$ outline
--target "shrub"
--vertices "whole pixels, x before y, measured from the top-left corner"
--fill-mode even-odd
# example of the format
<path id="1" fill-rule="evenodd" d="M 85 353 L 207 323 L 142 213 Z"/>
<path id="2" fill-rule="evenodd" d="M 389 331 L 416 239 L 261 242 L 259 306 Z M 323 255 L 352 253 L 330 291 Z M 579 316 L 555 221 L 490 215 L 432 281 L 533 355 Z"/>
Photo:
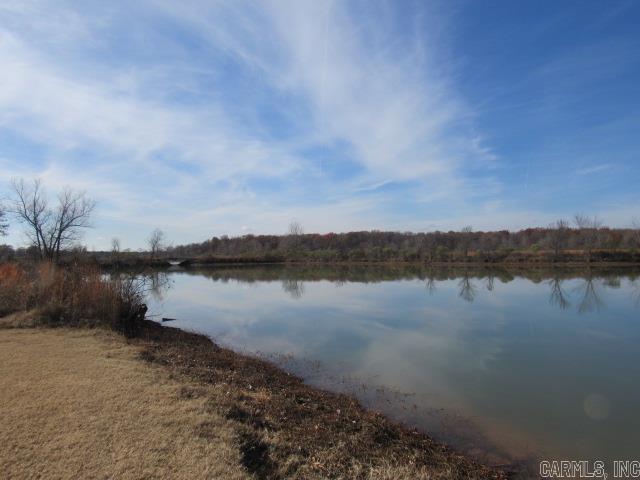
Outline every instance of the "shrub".
<path id="1" fill-rule="evenodd" d="M 40 314 L 41 323 L 72 326 L 91 325 L 106 325 L 132 335 L 136 333 L 137 327 L 147 310 L 144 304 L 145 282 L 140 276 L 128 275 L 106 276 L 95 267 L 87 266 L 59 267 L 49 263 L 43 263 L 26 268 L 13 263 L 0 266 L 0 317 L 18 311 L 37 310 Z"/>
<path id="2" fill-rule="evenodd" d="M 441 245 L 438 245 L 436 249 L 436 257 L 437 259 L 442 261 L 447 259 L 448 254 L 448 250 L 445 246 Z"/>
<path id="3" fill-rule="evenodd" d="M 30 295 L 30 285 L 26 273 L 17 265 L 13 263 L 0 265 L 0 316 L 4 316 L 11 313 L 22 310 L 27 309 L 27 300 Z"/>

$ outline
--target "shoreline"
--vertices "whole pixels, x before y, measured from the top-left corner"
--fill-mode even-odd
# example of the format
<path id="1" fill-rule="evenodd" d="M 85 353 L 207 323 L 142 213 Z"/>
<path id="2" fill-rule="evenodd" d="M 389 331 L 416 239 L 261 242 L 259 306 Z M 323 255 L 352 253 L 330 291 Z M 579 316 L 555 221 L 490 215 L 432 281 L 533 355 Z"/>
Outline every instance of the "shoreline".
<path id="1" fill-rule="evenodd" d="M 207 336 L 143 320 L 138 337 L 128 338 L 107 329 L 24 327 L 14 323 L 12 328 L 0 320 L 0 333 L 14 331 L 51 333 L 63 343 L 69 338 L 76 343 L 84 336 L 105 335 L 123 346 L 129 345 L 136 350 L 135 360 L 160 369 L 164 376 L 179 386 L 178 400 L 193 399 L 203 405 L 205 417 L 192 434 L 194 441 L 216 446 L 220 434 L 217 430 L 224 423 L 224 436 L 237 446 L 241 466 L 252 479 L 310 479 L 333 478 L 356 479 L 496 479 L 521 478 L 526 471 L 524 465 L 514 464 L 487 466 L 418 430 L 391 420 L 383 414 L 367 409 L 351 396 L 332 392 L 308 385 L 301 378 L 287 372 L 270 361 L 246 355 L 218 346 Z M 134 397 L 129 409 L 136 411 L 144 407 Z M 169 412 L 178 404 L 170 398 L 163 408 Z M 117 398 L 126 403 L 128 394 L 119 391 Z M 43 438 L 46 443 L 54 440 Z M 58 374 L 66 375 L 62 369 Z"/>
<path id="2" fill-rule="evenodd" d="M 388 257 L 384 258 L 348 258 L 344 256 L 335 258 L 322 258 L 315 256 L 313 251 L 301 255 L 289 253 L 256 255 L 245 254 L 235 255 L 224 255 L 181 256 L 169 251 L 153 257 L 150 253 L 125 253 L 113 254 L 101 251 L 89 252 L 80 256 L 67 255 L 61 258 L 58 263 L 64 266 L 87 264 L 109 269 L 130 268 L 168 268 L 173 267 L 194 268 L 211 266 L 262 265 L 359 266 L 419 266 L 427 268 L 458 267 L 515 268 L 568 268 L 578 267 L 587 268 L 607 266 L 614 267 L 640 267 L 640 249 L 597 249 L 590 253 L 580 250 L 565 250 L 557 254 L 550 251 L 540 251 L 518 250 L 506 253 L 495 251 L 484 252 L 472 251 L 466 257 L 453 253 L 443 256 Z"/>
<path id="3" fill-rule="evenodd" d="M 207 384 L 222 385 L 229 389 L 231 399 L 227 408 L 230 416 L 248 427 L 256 439 L 272 429 L 287 437 L 288 447 L 299 451 L 305 458 L 314 458 L 316 474 L 331 477 L 353 478 L 343 469 L 351 462 L 366 464 L 387 463 L 394 458 L 400 464 L 407 463 L 419 471 L 426 468 L 445 469 L 453 474 L 441 478 L 511 478 L 523 470 L 523 465 L 513 464 L 497 466 L 487 466 L 416 429 L 392 420 L 388 416 L 366 408 L 351 395 L 337 393 L 312 386 L 269 360 L 240 353 L 218 345 L 206 335 L 186 331 L 145 320 L 140 337 L 130 341 L 141 342 L 144 346 L 141 356 L 145 361 L 164 366 L 190 379 Z M 259 478 L 281 478 L 274 474 L 282 462 L 282 447 L 271 448 L 268 443 L 262 444 L 261 465 L 255 472 Z M 340 445 L 340 452 L 332 451 Z M 331 450 L 331 455 L 322 454 Z"/>
<path id="4" fill-rule="evenodd" d="M 195 268 L 211 266 L 238 266 L 242 265 L 251 266 L 280 265 L 289 266 L 401 266 L 431 268 L 456 267 L 489 268 L 512 267 L 533 268 L 537 267 L 544 268 L 568 268 L 633 267 L 640 267 L 640 262 L 629 262 L 595 261 L 590 262 L 570 261 L 559 262 L 547 261 L 511 261 L 489 262 L 474 261 L 464 262 L 459 261 L 453 262 L 442 261 L 435 262 L 407 261 L 309 261 L 287 260 L 280 262 L 246 262 L 220 261 L 204 262 L 194 261 L 184 265 L 182 263 L 174 265 L 167 262 L 166 266 L 180 266 L 184 268 Z"/>
<path id="5" fill-rule="evenodd" d="M 155 268 L 159 269 L 180 267 L 185 269 L 196 268 L 232 266 L 250 266 L 325 266 L 329 267 L 366 266 L 378 267 L 382 266 L 393 267 L 449 268 L 525 268 L 532 269 L 543 268 L 550 269 L 573 268 L 611 268 L 640 267 L 640 261 L 610 261 L 602 260 L 586 262 L 577 260 L 567 261 L 539 260 L 535 261 L 525 260 L 483 261 L 412 261 L 389 260 L 369 261 L 347 261 L 288 260 L 268 261 L 261 260 L 223 259 L 210 260 L 188 259 L 175 263 L 169 260 L 161 260 L 147 261 L 143 260 L 129 261 L 105 262 L 93 258 L 93 262 L 101 268 L 110 269 L 145 268 Z M 71 264 L 62 260 L 61 265 Z"/>

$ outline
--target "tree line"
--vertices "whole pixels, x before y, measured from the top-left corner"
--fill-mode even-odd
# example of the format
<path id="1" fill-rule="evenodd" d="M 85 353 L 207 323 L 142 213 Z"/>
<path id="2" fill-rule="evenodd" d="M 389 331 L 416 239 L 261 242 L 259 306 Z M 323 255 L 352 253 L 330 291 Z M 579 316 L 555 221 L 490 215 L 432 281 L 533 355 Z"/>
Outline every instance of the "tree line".
<path id="1" fill-rule="evenodd" d="M 154 260 L 166 257 L 228 259 L 263 259 L 329 261 L 500 261 L 510 256 L 526 254 L 530 257 L 545 257 L 560 261 L 576 259 L 576 255 L 588 261 L 601 260 L 640 261 L 640 222 L 634 222 L 630 228 L 608 228 L 596 217 L 577 213 L 571 220 L 561 219 L 546 227 L 529 228 L 518 231 L 475 231 L 469 225 L 459 231 L 409 232 L 379 231 L 360 231 L 344 233 L 305 233 L 301 224 L 296 221 L 291 223 L 287 232 L 282 235 L 253 235 L 213 237 L 203 242 L 174 246 L 167 246 L 165 234 L 156 228 L 147 239 L 147 252 L 139 252 Z M 40 180 L 29 182 L 14 180 L 11 184 L 11 193 L 9 201 L 0 206 L 0 236 L 6 235 L 9 221 L 13 220 L 23 227 L 29 246 L 21 252 L 44 260 L 59 261 L 62 256 L 74 251 L 87 251 L 80 243 L 83 231 L 92 226 L 91 219 L 97 203 L 84 192 L 68 188 L 63 189 L 53 198 L 47 195 Z M 109 254 L 113 260 L 122 255 L 120 240 L 114 237 Z M 0 259 L 16 254 L 12 247 L 0 244 Z"/>
<path id="2" fill-rule="evenodd" d="M 623 261 L 629 258 L 624 253 L 640 253 L 640 223 L 624 229 L 606 227 L 595 217 L 578 214 L 570 221 L 561 219 L 546 227 L 525 229 L 518 231 L 474 231 L 469 225 L 459 231 L 411 232 L 376 231 L 361 231 L 344 233 L 304 234 L 299 223 L 293 223 L 286 235 L 253 235 L 213 237 L 203 242 L 172 247 L 168 254 L 178 257 L 271 257 L 291 259 L 326 261 L 438 261 L 501 260 L 509 256 L 526 253 L 530 256 L 543 256 L 561 261 L 578 256 L 589 261 L 602 258 L 604 249 L 608 254 Z"/>

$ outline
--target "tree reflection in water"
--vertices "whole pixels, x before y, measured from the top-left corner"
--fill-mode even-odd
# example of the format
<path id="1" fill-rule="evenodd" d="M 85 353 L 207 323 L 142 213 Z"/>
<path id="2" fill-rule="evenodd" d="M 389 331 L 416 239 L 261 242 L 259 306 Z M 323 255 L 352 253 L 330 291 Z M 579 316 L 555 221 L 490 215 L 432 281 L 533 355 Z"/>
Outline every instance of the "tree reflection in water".
<path id="1" fill-rule="evenodd" d="M 635 278 L 630 280 L 630 284 L 632 288 L 632 295 L 635 300 L 635 305 L 640 307 L 640 279 Z"/>
<path id="2" fill-rule="evenodd" d="M 152 296 L 156 302 L 160 302 L 164 300 L 164 294 L 170 287 L 170 281 L 167 272 L 161 271 L 154 271 L 145 275 L 147 282 L 148 288 L 147 290 Z"/>
<path id="3" fill-rule="evenodd" d="M 570 302 L 568 300 L 567 295 L 562 286 L 563 281 L 559 276 L 555 276 L 547 282 L 550 286 L 551 290 L 549 301 L 551 305 L 556 306 L 562 310 L 566 309 L 570 306 Z"/>
<path id="4" fill-rule="evenodd" d="M 619 276 L 612 276 L 605 278 L 603 281 L 603 285 L 609 288 L 615 289 L 619 289 L 621 286 L 621 280 Z"/>
<path id="5" fill-rule="evenodd" d="M 433 295 L 436 291 L 437 289 L 436 284 L 437 284 L 435 276 L 431 275 L 430 274 L 427 278 L 426 285 L 427 290 L 429 293 L 429 295 Z"/>
<path id="6" fill-rule="evenodd" d="M 468 302 L 472 302 L 475 298 L 476 292 L 476 288 L 471 279 L 470 275 L 465 271 L 458 284 L 460 288 L 459 295 L 461 298 Z"/>
<path id="7" fill-rule="evenodd" d="M 576 287 L 575 291 L 581 293 L 581 299 L 578 305 L 578 313 L 586 313 L 594 311 L 599 312 L 604 305 L 596 289 L 596 284 L 592 275 L 590 271 L 583 280 L 582 284 Z"/>
<path id="8" fill-rule="evenodd" d="M 298 280 L 289 278 L 282 281 L 282 289 L 289 294 L 292 298 L 296 299 L 300 299 L 304 294 L 305 290 L 304 283 Z"/>
<path id="9" fill-rule="evenodd" d="M 485 287 L 487 291 L 493 291 L 494 287 L 495 274 L 491 273 L 490 273 L 486 276 L 485 281 Z"/>
<path id="10" fill-rule="evenodd" d="M 471 266 L 462 268 L 452 266 L 398 265 L 389 266 L 371 265 L 307 265 L 296 267 L 274 265 L 266 267 L 247 267 L 227 266 L 149 272 L 137 273 L 145 278 L 147 290 L 157 301 L 163 300 L 163 295 L 170 286 L 167 273 L 203 276 L 217 282 L 238 281 L 244 283 L 279 281 L 282 285 L 282 290 L 295 299 L 301 299 L 306 293 L 307 282 L 330 281 L 339 287 L 349 283 L 375 283 L 399 280 L 419 279 L 425 282 L 425 287 L 430 296 L 437 294 L 440 286 L 439 282 L 456 281 L 458 297 L 467 302 L 475 302 L 480 288 L 489 292 L 495 292 L 496 280 L 505 285 L 519 278 L 535 283 L 543 282 L 549 286 L 549 304 L 563 311 L 575 305 L 579 313 L 600 311 L 604 305 L 599 288 L 621 289 L 621 280 L 626 278 L 631 283 L 634 301 L 640 307 L 640 272 L 637 268 L 624 270 L 608 267 L 580 269 L 570 268 L 497 267 Z M 567 287 L 568 282 L 579 285 L 572 288 Z"/>

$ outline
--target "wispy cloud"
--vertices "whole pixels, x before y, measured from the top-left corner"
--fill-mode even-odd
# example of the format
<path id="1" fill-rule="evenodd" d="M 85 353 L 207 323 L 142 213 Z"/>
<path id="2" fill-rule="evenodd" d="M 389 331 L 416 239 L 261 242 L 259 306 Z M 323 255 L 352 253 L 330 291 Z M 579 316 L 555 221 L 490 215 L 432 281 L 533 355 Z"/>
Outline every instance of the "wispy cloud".
<path id="1" fill-rule="evenodd" d="M 588 175 L 605 171 L 609 170 L 614 167 L 612 164 L 606 163 L 604 164 L 594 165 L 588 166 L 578 169 L 576 173 L 581 176 Z"/>
<path id="2" fill-rule="evenodd" d="M 362 214 L 394 199 L 387 195 L 372 195 L 358 201 L 360 193 L 390 182 L 420 181 L 425 189 L 455 196 L 453 189 L 466 188 L 461 174 L 467 162 L 491 162 L 492 155 L 471 130 L 470 113 L 435 60 L 438 44 L 425 43 L 424 24 L 407 25 L 408 31 L 398 36 L 399 18 L 388 15 L 390 6 L 333 2 L 186 2 L 148 1 L 131 9 L 93 3 L 52 5 L 45 2 L 7 2 L 0 10 L 0 62 L 5 73 L 0 80 L 0 127 L 17 142 L 22 138 L 45 149 L 36 163 L 26 158 L 19 169 L 11 155 L 3 154 L 4 178 L 15 175 L 41 175 L 53 188 L 66 183 L 87 189 L 107 206 L 99 215 L 128 222 L 156 223 L 166 227 L 210 225 L 208 233 L 237 232 L 247 225 L 256 230 L 281 231 L 291 215 L 318 214 L 305 221 L 318 229 L 349 229 Z M 330 162 L 336 176 L 327 172 L 325 148 L 332 148 Z M 383 228 L 385 215 L 379 213 L 376 225 Z M 273 185 L 263 188 L 264 179 L 272 179 Z M 357 166 L 351 173 L 342 163 Z M 268 216 L 273 224 L 259 221 Z M 317 193 L 307 199 L 310 188 Z M 157 53 L 155 43 L 165 50 Z M 128 42 L 132 50 L 121 49 Z"/>
<path id="3" fill-rule="evenodd" d="M 429 225 L 460 226 L 480 210 L 501 227 L 511 217 L 503 202 L 504 184 L 500 171 L 504 164 L 486 139 L 476 111 L 459 89 L 458 61 L 452 54 L 452 13 L 444 3 L 428 2 L 310 1 L 271 0 L 256 2 L 146 0 L 127 5 L 120 3 L 25 0 L 2 2 L 0 15 L 0 182 L 15 176 L 41 176 L 52 189 L 67 184 L 88 190 L 99 202 L 97 230 L 87 241 L 103 244 L 110 232 L 122 232 L 126 242 L 139 247 L 151 227 L 164 227 L 176 242 L 195 241 L 216 233 L 282 232 L 291 218 L 300 219 L 309 230 L 348 230 L 356 228 L 425 228 Z M 582 176 L 600 171 L 593 166 L 577 171 Z"/>

